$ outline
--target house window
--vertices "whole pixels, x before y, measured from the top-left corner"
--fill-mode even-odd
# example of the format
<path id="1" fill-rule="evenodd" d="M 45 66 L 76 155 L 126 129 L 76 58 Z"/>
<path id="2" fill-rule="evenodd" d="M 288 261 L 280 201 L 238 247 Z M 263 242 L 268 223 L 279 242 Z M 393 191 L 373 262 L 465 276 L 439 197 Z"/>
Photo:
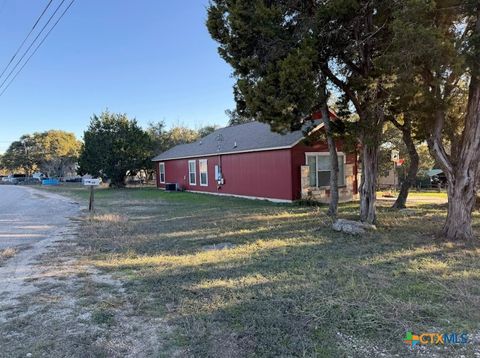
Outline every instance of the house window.
<path id="1" fill-rule="evenodd" d="M 315 154 L 311 154 L 307 154 L 306 159 L 306 163 L 310 168 L 309 174 L 310 186 L 315 187 L 330 187 L 330 158 L 328 153 Z M 345 186 L 345 155 L 342 153 L 338 153 L 338 164 L 339 168 L 338 179 L 338 186 Z"/>
<path id="2" fill-rule="evenodd" d="M 200 180 L 200 185 L 203 186 L 208 186 L 208 172 L 207 159 L 202 159 L 204 160 L 199 160 L 199 164 Z"/>
<path id="3" fill-rule="evenodd" d="M 165 183 L 165 163 L 160 163 L 159 166 L 159 179 L 160 183 Z"/>
<path id="4" fill-rule="evenodd" d="M 192 185 L 196 185 L 196 161 L 194 160 L 190 160 L 188 161 L 189 175 L 189 184 Z"/>

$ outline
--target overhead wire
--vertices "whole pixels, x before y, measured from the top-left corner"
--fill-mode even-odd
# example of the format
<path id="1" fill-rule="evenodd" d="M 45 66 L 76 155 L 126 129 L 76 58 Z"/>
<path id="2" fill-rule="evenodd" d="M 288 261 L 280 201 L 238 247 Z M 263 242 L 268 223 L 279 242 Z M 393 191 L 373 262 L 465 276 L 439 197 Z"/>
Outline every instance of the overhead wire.
<path id="1" fill-rule="evenodd" d="M 10 65 L 14 60 L 27 40 L 35 29 L 41 19 L 50 6 L 53 0 L 50 0 L 37 19 L 31 29 L 13 55 L 8 63 L 3 70 L 0 75 L 0 80 Z M 4 5 L 6 0 L 4 0 L 3 6 Z"/>
<path id="2" fill-rule="evenodd" d="M 45 41 L 56 26 L 73 4 L 75 0 L 71 0 L 67 7 L 64 10 L 49 30 L 30 55 L 20 68 L 10 80 L 0 93 L 0 96 L 2 96 L 19 74 Z M 45 24 L 32 42 L 22 56 L 17 62 L 6 78 L 3 81 L 0 85 L 0 90 L 12 74 L 25 57 L 29 51 L 38 39 L 42 34 L 45 29 L 51 21 L 55 16 L 66 0 L 62 0 L 58 6 Z"/>

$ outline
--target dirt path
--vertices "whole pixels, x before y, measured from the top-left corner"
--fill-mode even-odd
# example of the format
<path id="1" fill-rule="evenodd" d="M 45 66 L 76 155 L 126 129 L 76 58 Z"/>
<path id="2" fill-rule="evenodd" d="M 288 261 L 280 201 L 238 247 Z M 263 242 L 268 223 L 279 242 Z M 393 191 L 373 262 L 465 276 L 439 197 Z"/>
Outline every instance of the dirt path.
<path id="1" fill-rule="evenodd" d="M 77 243 L 77 232 L 82 226 L 81 207 L 70 199 L 50 193 L 24 187 L 11 187 L 7 189 L 0 186 L 0 197 L 9 198 L 10 206 L 4 200 L 0 206 L 0 240 L 4 246 L 20 249 L 15 256 L 5 261 L 0 268 L 0 357 L 145 357 L 156 356 L 161 350 L 161 337 L 168 333 L 168 329 L 161 319 L 150 319 L 139 314 L 131 297 L 126 294 L 122 282 L 97 270 L 87 263 L 88 250 Z M 30 209 L 40 207 L 41 211 Z"/>
<path id="2" fill-rule="evenodd" d="M 44 239 L 51 237 L 54 232 L 69 223 L 69 217 L 77 215 L 78 211 L 78 204 L 67 198 L 57 195 L 36 190 L 30 187 L 7 185 L 0 185 L 0 249 L 5 248 L 34 244 Z"/>
<path id="3" fill-rule="evenodd" d="M 37 278 L 39 273 L 35 266 L 38 257 L 46 252 L 50 246 L 61 240 L 71 237 L 75 227 L 69 218 L 78 215 L 79 209 L 78 204 L 66 198 L 54 194 L 40 192 L 29 187 L 9 186 L 0 186 L 0 237 L 0 249 L 5 250 L 10 249 L 18 252 L 0 268 L 0 309 L 4 304 L 9 304 L 18 297 L 30 293 L 35 290 L 34 285 L 28 282 Z"/>
<path id="4" fill-rule="evenodd" d="M 445 204 L 449 201 L 446 196 L 444 197 L 433 195 L 415 195 L 415 193 L 410 193 L 407 200 L 407 206 L 411 205 L 434 204 Z M 378 195 L 376 200 L 387 205 L 392 205 L 395 201 L 397 197 L 385 197 Z"/>

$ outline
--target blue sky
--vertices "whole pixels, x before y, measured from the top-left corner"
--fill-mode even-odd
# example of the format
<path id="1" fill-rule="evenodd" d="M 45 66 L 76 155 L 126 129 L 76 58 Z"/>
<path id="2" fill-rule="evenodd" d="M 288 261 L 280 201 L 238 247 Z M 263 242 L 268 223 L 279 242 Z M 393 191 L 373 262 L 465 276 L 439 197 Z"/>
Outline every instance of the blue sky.
<path id="1" fill-rule="evenodd" d="M 35 55 L 8 89 L 0 98 L 0 152 L 5 150 L 10 142 L 23 134 L 52 129 L 60 129 L 73 132 L 80 138 L 88 124 L 90 116 L 107 108 L 114 112 L 124 112 L 144 125 L 151 121 L 164 120 L 170 125 L 179 123 L 195 128 L 209 124 L 227 124 L 225 109 L 233 108 L 231 68 L 218 56 L 216 43 L 211 39 L 205 25 L 207 0 L 179 0 L 175 1 L 159 0 L 76 0 L 73 5 Z M 24 38 L 47 3 L 47 0 L 24 1 L 14 0 L 0 0 L 0 73 Z M 61 0 L 54 0 L 50 8 L 54 9 Z"/>

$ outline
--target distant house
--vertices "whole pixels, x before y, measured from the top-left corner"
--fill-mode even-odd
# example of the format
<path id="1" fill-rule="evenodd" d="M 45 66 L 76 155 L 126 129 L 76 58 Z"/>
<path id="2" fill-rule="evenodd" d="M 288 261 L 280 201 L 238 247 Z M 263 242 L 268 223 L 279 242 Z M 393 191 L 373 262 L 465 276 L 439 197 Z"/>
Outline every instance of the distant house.
<path id="1" fill-rule="evenodd" d="M 397 178 L 395 172 L 393 169 L 389 169 L 387 172 L 382 175 L 378 175 L 377 185 L 379 189 L 390 189 L 395 187 L 399 185 L 399 181 L 398 176 Z"/>
<path id="2" fill-rule="evenodd" d="M 310 138 L 306 139 L 302 130 L 291 132 L 284 135 L 272 132 L 269 125 L 258 122 L 254 122 L 222 128 L 193 143 L 175 146 L 152 159 L 156 163 L 157 183 L 158 188 L 178 189 L 196 192 L 235 196 L 284 202 L 289 202 L 303 198 L 329 202 L 329 190 L 330 166 L 327 143 L 323 140 L 315 139 L 314 132 L 322 130 L 324 124 L 317 120 L 315 128 L 308 134 Z M 344 152 L 342 143 L 338 141 L 340 201 L 351 201 L 357 193 L 357 154 Z"/>

